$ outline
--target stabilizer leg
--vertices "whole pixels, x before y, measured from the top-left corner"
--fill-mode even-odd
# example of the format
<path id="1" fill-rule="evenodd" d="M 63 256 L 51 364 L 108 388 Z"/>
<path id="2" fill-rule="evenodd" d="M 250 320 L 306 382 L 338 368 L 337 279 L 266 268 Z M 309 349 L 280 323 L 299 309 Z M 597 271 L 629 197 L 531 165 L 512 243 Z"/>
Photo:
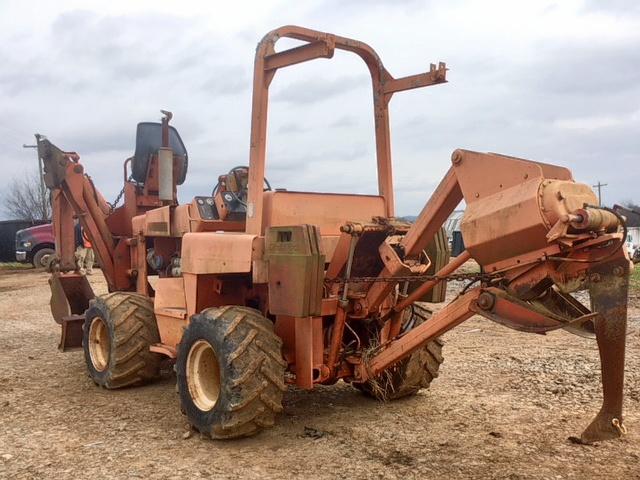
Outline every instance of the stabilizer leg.
<path id="1" fill-rule="evenodd" d="M 622 413 L 627 312 L 629 273 L 629 261 L 619 263 L 612 268 L 611 263 L 606 266 L 609 273 L 591 274 L 600 276 L 594 278 L 599 281 L 591 283 L 590 292 L 593 311 L 601 314 L 595 321 L 595 331 L 600 356 L 603 392 L 603 404 L 598 414 L 582 434 L 581 439 L 584 443 L 590 443 L 612 439 L 620 437 L 624 432 Z"/>

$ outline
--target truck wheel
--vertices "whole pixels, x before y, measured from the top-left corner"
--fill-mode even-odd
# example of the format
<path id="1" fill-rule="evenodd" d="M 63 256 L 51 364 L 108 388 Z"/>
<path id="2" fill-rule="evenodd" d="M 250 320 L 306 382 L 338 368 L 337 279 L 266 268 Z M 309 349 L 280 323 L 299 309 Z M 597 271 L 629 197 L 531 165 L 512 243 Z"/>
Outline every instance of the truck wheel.
<path id="1" fill-rule="evenodd" d="M 55 250 L 50 248 L 41 248 L 34 254 L 32 262 L 35 268 L 43 268 L 47 266 L 49 256 L 55 254 Z"/>
<path id="2" fill-rule="evenodd" d="M 282 397 L 285 390 L 284 375 L 286 364 L 281 353 L 282 342 L 273 330 L 273 324 L 258 311 L 251 308 L 240 306 L 226 306 L 218 308 L 211 308 L 193 316 L 179 344 L 176 365 L 178 391 L 182 409 L 191 424 L 200 432 L 214 439 L 228 439 L 253 435 L 262 429 L 273 426 L 276 414 L 282 411 Z"/>
<path id="3" fill-rule="evenodd" d="M 126 292 L 115 292 L 98 297 L 91 301 L 84 324 L 83 343 L 85 359 L 89 374 L 95 383 L 108 389 L 113 389 L 142 384 L 158 377 L 161 356 L 148 350 L 151 345 L 160 341 L 154 314 L 152 301 L 148 298 L 138 294 Z"/>
<path id="4" fill-rule="evenodd" d="M 364 383 L 353 383 L 352 385 L 366 395 L 384 401 L 397 399 L 415 394 L 423 388 L 428 388 L 431 382 L 438 376 L 439 368 L 444 359 L 442 355 L 443 341 L 438 337 L 417 350 L 408 357 L 384 371 L 379 376 Z M 414 305 L 409 314 L 405 325 L 410 325 L 409 329 L 414 328 L 425 321 L 428 313 L 419 307 Z"/>

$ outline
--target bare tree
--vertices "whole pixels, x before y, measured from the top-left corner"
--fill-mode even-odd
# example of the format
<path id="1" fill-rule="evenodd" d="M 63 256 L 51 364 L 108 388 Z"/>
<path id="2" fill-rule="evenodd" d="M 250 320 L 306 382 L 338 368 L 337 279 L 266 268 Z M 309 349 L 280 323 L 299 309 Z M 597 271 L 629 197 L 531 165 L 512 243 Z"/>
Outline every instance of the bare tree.
<path id="1" fill-rule="evenodd" d="M 12 218 L 32 221 L 41 220 L 51 220 L 51 206 L 48 191 L 42 192 L 40 185 L 39 173 L 35 172 L 30 172 L 21 177 L 13 179 L 9 184 L 3 199 L 3 209 Z"/>

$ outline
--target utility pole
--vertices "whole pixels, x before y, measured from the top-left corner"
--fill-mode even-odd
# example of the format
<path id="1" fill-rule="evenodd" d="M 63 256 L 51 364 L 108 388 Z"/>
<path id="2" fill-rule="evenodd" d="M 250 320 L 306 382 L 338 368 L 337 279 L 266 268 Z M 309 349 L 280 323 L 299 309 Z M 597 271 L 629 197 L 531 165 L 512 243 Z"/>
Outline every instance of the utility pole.
<path id="1" fill-rule="evenodd" d="M 592 185 L 592 187 L 597 188 L 598 194 L 598 202 L 599 206 L 602 206 L 601 193 L 602 186 L 603 188 L 609 184 L 602 184 L 599 180 L 598 183 L 596 185 Z"/>
<path id="2" fill-rule="evenodd" d="M 41 204 L 42 220 L 44 220 L 47 212 L 47 208 L 46 189 L 44 181 L 43 166 L 41 160 L 37 151 L 38 147 L 38 144 L 33 145 L 23 144 L 23 148 L 31 148 L 36 149 L 37 158 L 39 171 L 39 176 Z M 39 140 L 39 134 L 35 134 L 36 140 Z"/>

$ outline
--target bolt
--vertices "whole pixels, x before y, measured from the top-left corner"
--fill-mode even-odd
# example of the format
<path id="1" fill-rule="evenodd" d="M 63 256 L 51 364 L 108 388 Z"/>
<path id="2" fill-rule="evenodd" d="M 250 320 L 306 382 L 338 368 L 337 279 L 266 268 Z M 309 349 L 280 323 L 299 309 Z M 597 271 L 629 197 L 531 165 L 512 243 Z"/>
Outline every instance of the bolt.
<path id="1" fill-rule="evenodd" d="M 596 273 L 594 273 L 590 275 L 589 279 L 592 283 L 596 283 L 600 282 L 601 279 L 600 274 Z"/>
<path id="2" fill-rule="evenodd" d="M 74 173 L 79 174 L 83 172 L 82 166 L 78 165 L 75 165 L 73 169 Z"/>
<path id="3" fill-rule="evenodd" d="M 461 163 L 463 157 L 462 153 L 458 150 L 455 150 L 452 155 L 451 159 L 453 164 L 457 164 Z"/>
<path id="4" fill-rule="evenodd" d="M 616 276 L 622 277 L 624 274 L 624 268 L 620 266 L 616 266 L 613 270 L 613 274 Z"/>
<path id="5" fill-rule="evenodd" d="M 483 292 L 479 297 L 477 301 L 478 306 L 483 310 L 489 310 L 493 307 L 495 303 L 495 299 L 493 295 L 487 292 Z"/>

